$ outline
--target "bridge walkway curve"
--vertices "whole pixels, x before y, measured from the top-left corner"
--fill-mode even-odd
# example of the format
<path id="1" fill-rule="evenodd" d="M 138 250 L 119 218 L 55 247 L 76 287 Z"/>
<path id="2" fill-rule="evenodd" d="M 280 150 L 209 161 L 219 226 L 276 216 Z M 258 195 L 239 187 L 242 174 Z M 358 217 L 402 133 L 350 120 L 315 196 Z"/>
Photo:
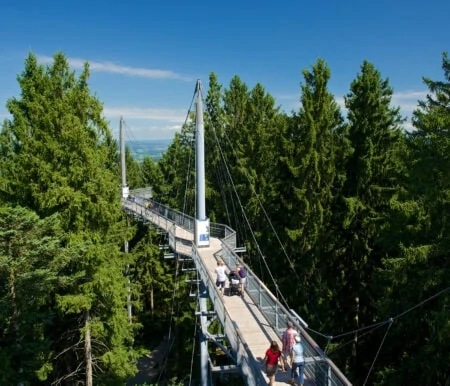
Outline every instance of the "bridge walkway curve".
<path id="1" fill-rule="evenodd" d="M 262 360 L 271 340 L 276 340 L 281 345 L 281 335 L 285 328 L 288 320 L 292 321 L 301 335 L 306 348 L 305 386 L 320 385 L 343 385 L 350 386 L 351 384 L 333 363 L 322 351 L 288 310 L 284 308 L 253 272 L 247 267 L 248 277 L 244 296 L 221 296 L 215 285 L 215 269 L 219 258 L 223 260 L 229 270 L 233 270 L 239 258 L 233 250 L 236 246 L 231 242 L 226 242 L 227 237 L 226 232 L 220 237 L 214 237 L 214 225 L 211 224 L 211 238 L 209 247 L 199 247 L 194 246 L 193 218 L 156 203 L 148 207 L 143 199 L 134 196 L 133 201 L 123 200 L 123 207 L 125 211 L 138 218 L 168 232 L 170 247 L 178 254 L 192 258 L 200 277 L 207 289 L 209 298 L 216 314 L 224 329 L 224 333 L 230 344 L 233 358 L 243 377 L 245 383 L 249 385 L 267 385 L 268 379 L 264 371 Z M 280 371 L 276 374 L 276 385 L 286 385 L 290 378 L 289 370 L 284 373 Z M 215 366 L 210 362 L 211 371 L 228 371 L 227 367 Z M 210 339 L 215 339 L 211 334 Z"/>

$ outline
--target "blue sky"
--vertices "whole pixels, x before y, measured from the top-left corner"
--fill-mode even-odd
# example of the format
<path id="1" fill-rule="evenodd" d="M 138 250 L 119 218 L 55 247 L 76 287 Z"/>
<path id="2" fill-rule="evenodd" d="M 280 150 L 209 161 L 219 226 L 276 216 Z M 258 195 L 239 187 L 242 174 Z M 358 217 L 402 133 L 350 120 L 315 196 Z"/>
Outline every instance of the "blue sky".
<path id="1" fill-rule="evenodd" d="M 416 1 L 383 0 L 373 1 L 262 1 L 231 0 L 220 2 L 157 1 L 113 2 L 94 1 L 58 2 L 24 0 L 20 2 L 3 2 L 0 8 L 2 19 L 0 29 L 0 119 L 7 117 L 6 100 L 19 94 L 16 76 L 23 70 L 24 60 L 30 50 L 44 63 L 60 50 L 69 58 L 73 70 L 87 60 L 91 63 L 90 88 L 104 104 L 104 112 L 117 136 L 119 115 L 124 117 L 129 138 L 136 139 L 171 138 L 184 121 L 193 95 L 196 79 L 202 79 L 206 93 L 209 72 L 215 72 L 225 88 L 233 76 L 238 75 L 251 89 L 258 81 L 276 99 L 276 103 L 288 112 L 298 109 L 303 69 L 311 66 L 321 56 L 328 64 L 332 73 L 329 89 L 341 103 L 364 58 L 373 63 L 389 81 L 395 92 L 394 101 L 407 116 L 427 92 L 421 78 L 443 79 L 441 57 L 442 51 L 450 51 L 450 30 L 448 23 L 450 4 L 449 0 Z"/>

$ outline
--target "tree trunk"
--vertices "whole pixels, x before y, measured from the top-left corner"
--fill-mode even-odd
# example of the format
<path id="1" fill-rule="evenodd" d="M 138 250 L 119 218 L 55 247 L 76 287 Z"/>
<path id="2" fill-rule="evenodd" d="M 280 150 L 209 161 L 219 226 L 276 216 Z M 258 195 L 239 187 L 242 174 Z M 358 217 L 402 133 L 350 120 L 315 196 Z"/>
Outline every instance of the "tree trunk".
<path id="1" fill-rule="evenodd" d="M 19 313 L 17 304 L 16 300 L 15 281 L 15 275 L 13 270 L 11 269 L 10 273 L 9 274 L 9 287 L 11 298 L 12 308 L 13 312 L 12 316 L 14 328 L 16 343 L 18 345 L 20 345 L 19 340 L 18 342 L 19 336 L 19 324 L 18 317 Z"/>
<path id="2" fill-rule="evenodd" d="M 359 311 L 360 305 L 359 301 L 359 297 L 358 295 L 355 299 L 355 313 L 353 323 L 354 321 L 354 329 L 357 330 L 359 329 Z M 352 349 L 353 362 L 352 365 L 354 367 L 357 362 L 357 356 L 358 336 L 358 332 L 355 332 L 355 334 Z"/>
<path id="3" fill-rule="evenodd" d="M 154 312 L 154 295 L 153 286 L 151 286 L 150 291 L 150 307 L 151 315 L 153 318 Z"/>
<path id="4" fill-rule="evenodd" d="M 15 277 L 14 270 L 11 269 L 9 277 L 9 288 L 11 297 L 13 313 L 12 317 L 13 321 L 14 328 L 15 338 L 16 349 L 18 353 L 21 353 L 21 346 L 19 330 L 20 330 L 19 323 L 19 312 L 16 299 L 15 282 Z M 23 368 L 19 365 L 19 376 L 22 376 Z M 20 379 L 16 386 L 22 386 L 25 384 Z"/>
<path id="5" fill-rule="evenodd" d="M 85 355 L 86 377 L 86 381 L 85 386 L 93 386 L 92 366 L 91 343 L 90 319 L 89 310 L 84 310 L 85 333 Z"/>

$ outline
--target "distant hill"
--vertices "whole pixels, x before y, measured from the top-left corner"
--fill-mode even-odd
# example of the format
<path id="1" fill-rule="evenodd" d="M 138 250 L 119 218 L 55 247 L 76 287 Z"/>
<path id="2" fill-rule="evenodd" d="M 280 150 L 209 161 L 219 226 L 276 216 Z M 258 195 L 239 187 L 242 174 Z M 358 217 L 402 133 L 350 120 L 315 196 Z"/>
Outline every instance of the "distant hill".
<path id="1" fill-rule="evenodd" d="M 173 141 L 173 139 L 156 139 L 154 140 L 131 140 L 126 142 L 126 146 L 128 146 L 135 160 L 142 162 L 144 158 L 150 156 L 154 161 L 158 161 L 162 156 L 163 153 L 167 151 L 168 147 Z"/>

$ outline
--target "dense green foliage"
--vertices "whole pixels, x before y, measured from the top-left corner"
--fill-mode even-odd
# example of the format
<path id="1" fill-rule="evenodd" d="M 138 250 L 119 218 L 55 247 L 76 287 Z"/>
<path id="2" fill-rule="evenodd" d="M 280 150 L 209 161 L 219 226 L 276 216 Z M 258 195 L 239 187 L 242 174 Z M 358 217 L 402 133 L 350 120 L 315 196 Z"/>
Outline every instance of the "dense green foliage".
<path id="1" fill-rule="evenodd" d="M 345 98 L 345 117 L 327 86 L 331 73 L 325 62 L 319 59 L 310 70 L 304 70 L 300 98 L 300 110 L 289 116 L 279 111 L 260 83 L 250 90 L 237 75 L 231 81 L 228 89 L 219 84 L 216 74 L 211 74 L 206 101 L 206 144 L 207 209 L 214 221 L 227 223 L 238 231 L 238 240 L 247 246 L 247 260 L 255 271 L 289 307 L 297 310 L 322 334 L 337 336 L 329 342 L 329 354 L 355 384 L 402 384 L 415 382 L 443 385 L 449 380 L 449 268 L 448 189 L 449 185 L 450 73 L 448 57 L 443 55 L 444 82 L 424 79 L 431 92 L 426 101 L 420 102 L 413 119 L 414 131 L 409 133 L 402 128 L 404 119 L 392 102 L 393 90 L 372 63 L 364 61 Z M 186 160 L 192 149 L 176 139 L 167 154 L 169 162 L 164 163 L 163 176 L 179 176 L 169 180 L 172 191 L 185 190 L 186 164 L 181 172 L 175 165 L 176 157 L 182 153 Z M 186 195 L 170 195 L 170 205 L 181 209 L 186 206 Z M 372 325 L 385 327 L 380 329 L 366 329 Z M 436 300 L 426 300 L 436 294 Z"/>
<path id="2" fill-rule="evenodd" d="M 91 96 L 87 83 L 90 68 L 86 65 L 78 79 L 70 70 L 66 58 L 61 54 L 55 55 L 53 65 L 46 67 L 39 65 L 34 55 L 30 54 L 25 63 L 25 69 L 18 79 L 21 90 L 21 97 L 9 99 L 7 106 L 13 119 L 4 123 L 1 136 L 0 181 L 2 201 L 13 206 L 19 205 L 35 211 L 45 224 L 57 215 L 60 236 L 58 253 L 43 255 L 47 261 L 28 261 L 27 254 L 14 254 L 2 274 L 14 275 L 14 264 L 26 259 L 28 265 L 23 265 L 23 269 L 36 267 L 48 270 L 43 284 L 53 278 L 52 285 L 35 306 L 42 306 L 42 314 L 50 317 L 36 325 L 33 335 L 29 337 L 29 344 L 35 349 L 31 356 L 37 358 L 32 366 L 16 368 L 17 363 L 12 363 L 6 374 L 11 374 L 5 384 L 17 383 L 22 377 L 32 381 L 33 377 L 52 382 L 76 382 L 83 379 L 87 383 L 116 384 L 135 372 L 135 365 L 130 360 L 132 356 L 133 326 L 129 324 L 125 310 L 127 287 L 123 272 L 125 261 L 120 250 L 126 231 L 121 209 L 118 182 L 117 147 L 103 118 L 101 102 Z M 12 309 L 15 327 L 24 324 L 27 319 L 20 319 L 20 314 Z M 18 213 L 21 217 L 11 224 L 30 222 L 28 213 Z M 41 237 L 38 232 L 31 231 L 30 245 L 37 244 Z M 21 353 L 17 342 L 15 356 L 28 357 L 26 351 Z M 37 297 L 42 291 L 34 291 Z"/>
<path id="3" fill-rule="evenodd" d="M 443 54 L 444 81 L 424 79 L 430 93 L 413 114 L 414 131 L 405 132 L 399 108 L 392 104 L 393 89 L 372 63 L 364 61 L 345 98 L 344 112 L 328 89 L 332 71 L 322 59 L 303 71 L 298 111 L 284 114 L 260 83 L 251 89 L 236 75 L 226 89 L 212 72 L 205 98 L 206 188 L 207 212 L 212 221 L 226 223 L 237 231 L 238 243 L 247 246 L 246 261 L 283 302 L 303 315 L 313 329 L 309 332 L 322 345 L 328 344 L 328 353 L 354 384 L 396 385 L 413 383 L 446 385 L 450 377 L 450 312 L 449 308 L 450 246 L 450 160 L 450 60 Z M 186 302 L 189 292 L 179 261 L 163 259 L 164 236 L 121 214 L 118 148 L 102 115 L 102 104 L 89 93 L 87 65 L 77 79 L 62 54 L 57 54 L 51 67 L 40 66 L 33 54 L 26 59 L 24 72 L 18 77 L 22 95 L 7 102 L 12 119 L 4 122 L 0 136 L 0 359 L 0 384 L 89 382 L 89 371 L 96 384 L 121 384 L 135 372 L 135 346 L 143 343 L 156 344 L 164 334 L 171 340 L 171 349 L 160 373 L 178 381 L 186 379 L 192 350 L 195 302 Z M 189 120 L 157 163 L 148 157 L 138 164 L 126 150 L 128 183 L 131 188 L 152 185 L 156 200 L 195 216 L 195 181 L 194 124 Z M 132 324 L 127 317 L 127 295 L 131 292 Z M 130 251 L 126 255 L 121 249 L 127 239 Z"/>
<path id="4" fill-rule="evenodd" d="M 329 275 L 329 284 L 335 288 L 330 304 L 339 304 L 339 312 L 334 315 L 335 321 L 339 321 L 342 326 L 355 329 L 372 324 L 377 320 L 377 311 L 374 307 L 374 301 L 378 295 L 377 291 L 378 285 L 373 279 L 374 271 L 380 267 L 381 259 L 392 251 L 399 252 L 395 245 L 382 245 L 385 232 L 391 220 L 390 203 L 400 186 L 398 178 L 405 169 L 400 157 L 403 137 L 400 128 L 401 119 L 398 108 L 391 107 L 391 99 L 393 91 L 372 64 L 364 62 L 356 80 L 352 82 L 349 93 L 344 100 L 348 111 L 348 138 L 350 146 L 350 153 L 345 161 L 345 181 L 338 199 L 340 204 L 340 214 L 335 217 L 338 227 L 334 230 L 335 243 L 333 263 Z M 360 372 L 356 378 L 364 377 L 373 358 L 373 353 L 362 348 L 360 353 L 358 342 L 358 334 L 355 334 L 352 351 L 346 353 L 347 364 L 355 372 Z M 364 344 L 377 344 L 367 339 Z"/>
<path id="5" fill-rule="evenodd" d="M 2 290 L 0 294 L 0 358 L 0 384 L 12 384 L 21 381 L 28 383 L 34 383 L 38 379 L 43 381 L 52 370 L 52 366 L 48 361 L 51 354 L 51 341 L 47 332 L 54 327 L 55 319 L 51 308 L 52 300 L 52 289 L 57 283 L 57 277 L 54 263 L 57 259 L 61 243 L 58 217 L 55 215 L 42 220 L 33 212 L 20 207 L 1 207 L 0 212 L 0 283 Z M 20 371 L 21 378 L 17 377 Z"/>
<path id="6" fill-rule="evenodd" d="M 450 267 L 450 225 L 449 221 L 450 197 L 449 193 L 450 183 L 450 63 L 447 54 L 443 54 L 442 65 L 445 77 L 443 81 L 435 81 L 427 78 L 423 79 L 429 90 L 426 100 L 420 101 L 413 117 L 414 131 L 407 135 L 408 153 L 406 158 L 408 166 L 407 188 L 402 204 L 396 203 L 396 211 L 400 213 L 405 228 L 396 234 L 402 240 L 401 253 L 386 255 L 380 275 L 383 279 L 384 293 L 379 298 L 379 306 L 385 316 L 392 315 L 420 304 L 421 307 L 411 313 L 408 318 L 395 320 L 396 328 L 392 328 L 392 342 L 386 349 L 389 359 L 380 371 L 386 384 L 417 383 L 440 385 L 448 384 L 450 377 L 449 363 L 450 359 L 450 298 L 448 292 L 441 293 L 449 289 Z M 422 305 L 421 301 L 431 300 Z"/>

